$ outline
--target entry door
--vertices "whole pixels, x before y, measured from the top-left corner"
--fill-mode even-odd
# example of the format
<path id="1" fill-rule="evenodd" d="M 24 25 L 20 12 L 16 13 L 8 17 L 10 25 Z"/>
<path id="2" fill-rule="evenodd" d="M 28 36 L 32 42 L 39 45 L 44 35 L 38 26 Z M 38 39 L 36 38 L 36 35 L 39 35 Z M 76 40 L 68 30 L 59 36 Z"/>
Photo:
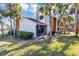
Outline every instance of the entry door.
<path id="1" fill-rule="evenodd" d="M 37 25 L 36 30 L 37 28 L 36 32 L 37 36 L 40 36 L 42 33 L 43 35 L 46 34 L 47 30 L 45 26 L 39 25 Z M 46 30 L 46 31 L 45 32 L 45 30 Z"/>

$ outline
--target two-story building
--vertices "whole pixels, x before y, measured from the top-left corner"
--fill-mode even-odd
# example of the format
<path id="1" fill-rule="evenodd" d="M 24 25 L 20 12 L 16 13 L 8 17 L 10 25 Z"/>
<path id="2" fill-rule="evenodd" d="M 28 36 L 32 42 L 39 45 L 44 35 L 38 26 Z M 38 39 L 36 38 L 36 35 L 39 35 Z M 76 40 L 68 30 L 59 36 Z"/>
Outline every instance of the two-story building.
<path id="1" fill-rule="evenodd" d="M 36 12 L 35 12 L 33 17 L 32 18 L 25 16 L 21 16 L 23 17 L 19 20 L 18 18 L 16 21 L 16 30 L 21 31 L 29 32 L 33 32 L 34 33 L 34 37 L 41 36 L 39 35 L 49 34 L 50 30 L 52 29 L 53 34 L 55 32 L 56 32 L 57 29 L 56 24 L 57 26 L 56 20 L 57 22 L 56 17 L 52 16 L 50 20 L 50 17 L 48 16 L 43 15 L 40 11 L 39 13 L 39 9 L 36 9 Z M 50 22 L 51 23 L 51 27 L 50 24 Z M 50 21 L 51 19 L 51 22 Z"/>

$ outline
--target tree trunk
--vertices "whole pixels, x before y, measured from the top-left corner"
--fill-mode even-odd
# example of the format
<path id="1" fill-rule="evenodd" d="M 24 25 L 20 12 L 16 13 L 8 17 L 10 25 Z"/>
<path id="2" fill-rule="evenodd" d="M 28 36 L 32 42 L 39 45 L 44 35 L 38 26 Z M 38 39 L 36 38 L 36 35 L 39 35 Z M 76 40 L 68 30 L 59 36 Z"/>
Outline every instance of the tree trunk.
<path id="1" fill-rule="evenodd" d="M 49 36 L 50 34 L 50 39 L 52 39 L 52 25 L 51 21 L 52 23 L 51 19 L 52 21 L 51 12 L 51 8 L 49 12 L 50 13 L 49 16 L 50 20 L 49 18 L 50 22 L 49 20 L 50 24 L 50 31 Z"/>
<path id="2" fill-rule="evenodd" d="M 52 27 L 51 20 L 51 16 L 50 18 L 50 40 L 52 37 Z"/>
<path id="3" fill-rule="evenodd" d="M 76 37 L 78 37 L 78 11 L 76 7 L 75 14 L 75 20 L 76 28 L 75 26 L 76 32 L 75 30 L 76 33 Z"/>
<path id="4" fill-rule="evenodd" d="M 63 18 L 63 22 L 64 28 L 63 27 L 64 31 L 64 34 L 66 34 L 66 23 L 65 18 Z"/>
<path id="5" fill-rule="evenodd" d="M 67 29 L 69 34 L 70 31 L 72 29 L 70 27 L 70 23 L 72 22 L 68 21 L 68 29 Z"/>
<path id="6" fill-rule="evenodd" d="M 12 20 L 10 16 L 10 23 L 11 27 L 10 32 L 11 30 L 10 35 L 12 35 Z"/>
<path id="7" fill-rule="evenodd" d="M 58 20 L 58 33 L 60 33 L 60 20 Z"/>
<path id="8" fill-rule="evenodd" d="M 16 29 L 15 20 L 13 18 L 13 27 L 14 25 L 13 32 L 13 36 L 15 36 Z"/>

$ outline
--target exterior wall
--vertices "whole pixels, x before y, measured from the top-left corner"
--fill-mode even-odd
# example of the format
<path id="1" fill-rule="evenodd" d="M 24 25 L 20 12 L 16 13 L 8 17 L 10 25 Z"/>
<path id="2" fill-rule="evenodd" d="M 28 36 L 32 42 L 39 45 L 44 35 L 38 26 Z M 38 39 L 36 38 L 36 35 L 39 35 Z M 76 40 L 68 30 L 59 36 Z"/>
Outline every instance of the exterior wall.
<path id="1" fill-rule="evenodd" d="M 40 20 L 40 17 L 39 20 L 41 22 L 47 24 L 46 21 L 47 19 L 46 18 L 48 17 L 44 16 L 44 18 Z"/>
<path id="2" fill-rule="evenodd" d="M 44 23 L 47 24 L 47 34 L 49 34 L 50 30 L 50 25 L 49 16 L 44 16 L 44 19 L 39 20 L 39 21 Z"/>
<path id="3" fill-rule="evenodd" d="M 38 19 L 40 22 L 47 24 L 47 34 L 49 34 L 51 28 L 50 27 L 50 20 L 49 16 L 44 16 L 44 18 L 42 19 L 39 18 L 41 14 L 42 15 L 43 14 L 39 13 L 39 15 L 37 16 L 39 16 Z M 52 17 L 51 21 L 52 20 L 51 24 L 52 22 L 52 30 L 53 32 L 57 31 L 57 24 L 56 20 L 54 21 Z M 36 20 L 37 20 L 37 19 L 36 18 Z"/>
<path id="4" fill-rule="evenodd" d="M 47 25 L 47 34 L 49 34 L 51 28 L 50 27 L 50 20 L 49 16 L 46 16 L 44 20 L 45 20 L 45 22 Z"/>
<path id="5" fill-rule="evenodd" d="M 51 28 L 50 27 L 50 20 L 49 16 L 44 16 L 44 19 L 39 20 L 39 21 L 44 23 L 47 24 L 47 34 L 49 34 Z M 57 20 L 55 18 L 54 20 L 52 16 L 52 20 L 51 18 L 52 22 L 51 21 L 52 26 L 52 31 L 55 32 L 57 31 Z"/>
<path id="6" fill-rule="evenodd" d="M 40 20 L 39 17 L 40 17 L 40 15 L 44 15 L 42 13 L 40 13 L 40 11 L 38 11 L 38 9 L 36 10 L 36 13 L 34 14 L 34 19 L 39 20 L 40 22 L 43 22 L 43 23 L 47 24 L 47 34 L 49 34 L 51 28 L 50 28 L 50 19 L 49 19 L 49 16 L 44 16 L 44 18 Z M 52 31 L 57 31 L 57 22 L 56 21 L 52 21 Z M 54 13 L 51 13 L 52 17 L 56 15 Z M 37 16 L 36 15 L 38 15 L 38 19 L 37 19 Z M 57 15 L 56 17 L 58 17 Z M 54 12 L 52 11 L 52 12 Z M 39 13 L 38 12 L 39 12 Z"/>
<path id="7" fill-rule="evenodd" d="M 3 29 L 7 29 L 5 30 L 9 29 L 9 26 L 5 25 L 3 25 Z M 0 30 L 1 28 L 1 23 L 0 25 Z"/>
<path id="8" fill-rule="evenodd" d="M 23 31 L 32 32 L 34 33 L 34 37 L 36 37 L 36 24 L 33 22 L 27 19 L 21 19 L 19 25 L 19 31 Z"/>

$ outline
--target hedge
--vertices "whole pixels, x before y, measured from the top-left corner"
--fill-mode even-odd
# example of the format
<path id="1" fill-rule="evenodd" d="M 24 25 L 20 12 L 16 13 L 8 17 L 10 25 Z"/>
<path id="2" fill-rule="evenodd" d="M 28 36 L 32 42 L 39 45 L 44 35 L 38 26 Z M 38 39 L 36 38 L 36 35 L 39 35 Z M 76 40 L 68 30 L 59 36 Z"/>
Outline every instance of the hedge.
<path id="1" fill-rule="evenodd" d="M 29 39 L 33 37 L 33 33 L 32 32 L 28 32 L 20 31 L 16 31 L 15 35 L 16 33 L 16 37 L 17 36 L 23 39 Z M 13 31 L 9 31 L 8 34 L 9 36 L 10 34 L 11 32 L 13 36 Z"/>
<path id="2" fill-rule="evenodd" d="M 33 33 L 32 32 L 28 32 L 18 31 L 17 30 L 16 35 L 23 39 L 29 39 L 33 37 Z"/>

